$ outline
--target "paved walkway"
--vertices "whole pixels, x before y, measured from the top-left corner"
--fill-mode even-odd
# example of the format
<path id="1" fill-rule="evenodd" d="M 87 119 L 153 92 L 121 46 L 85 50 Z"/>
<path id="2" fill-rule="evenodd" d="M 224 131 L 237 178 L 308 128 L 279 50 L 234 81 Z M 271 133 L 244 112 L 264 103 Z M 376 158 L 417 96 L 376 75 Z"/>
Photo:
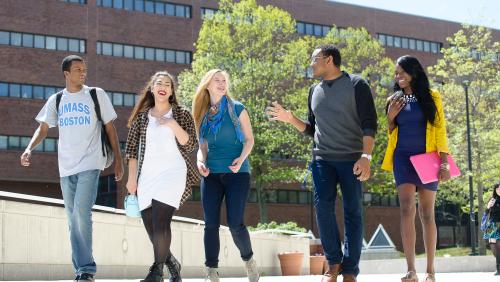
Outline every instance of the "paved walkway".
<path id="1" fill-rule="evenodd" d="M 493 273 L 438 273 L 435 279 L 439 282 L 500 282 L 500 276 L 494 276 Z M 259 282 L 321 282 L 321 276 L 290 276 L 286 277 L 280 276 L 270 276 L 268 277 L 262 277 Z M 386 275 L 362 275 L 358 276 L 358 282 L 400 282 L 400 275 L 394 274 L 388 274 Z M 222 278 L 220 282 L 245 282 L 249 280 L 244 278 Z M 139 280 L 104 280 L 98 279 L 99 282 L 136 282 Z M 203 279 L 182 279 L 186 282 L 203 282 Z M 423 279 L 423 274 L 419 274 L 419 278 Z M 31 281 L 34 282 L 43 282 L 41 281 Z M 341 282 L 342 278 L 338 280 Z"/>

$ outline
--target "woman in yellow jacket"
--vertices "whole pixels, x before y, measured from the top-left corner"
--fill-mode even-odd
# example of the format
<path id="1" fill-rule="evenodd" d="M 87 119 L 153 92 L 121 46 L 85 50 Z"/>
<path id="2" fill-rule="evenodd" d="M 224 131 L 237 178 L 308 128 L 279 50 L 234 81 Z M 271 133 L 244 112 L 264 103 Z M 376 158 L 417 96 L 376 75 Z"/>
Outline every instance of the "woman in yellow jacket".
<path id="1" fill-rule="evenodd" d="M 415 193 L 417 192 L 419 197 L 419 215 L 422 223 L 424 243 L 427 256 L 427 267 L 424 282 L 435 282 L 434 260 L 437 238 L 434 209 L 438 182 L 423 184 L 419 178 L 409 159 L 410 156 L 424 153 L 437 151 L 442 159 L 439 174 L 439 181 L 444 181 L 450 179 L 449 168 L 447 161 L 448 151 L 444 116 L 441 99 L 439 93 L 430 89 L 428 79 L 422 66 L 416 58 L 409 56 L 404 56 L 397 59 L 395 74 L 395 94 L 390 97 L 388 101 L 387 113 L 389 128 L 389 138 L 386 152 L 382 168 L 394 172 L 400 205 L 401 221 L 401 233 L 404 251 L 406 257 L 408 270 L 407 274 L 402 278 L 402 282 L 418 282 L 415 266 L 415 248 L 416 234 L 415 229 L 416 199 Z"/>

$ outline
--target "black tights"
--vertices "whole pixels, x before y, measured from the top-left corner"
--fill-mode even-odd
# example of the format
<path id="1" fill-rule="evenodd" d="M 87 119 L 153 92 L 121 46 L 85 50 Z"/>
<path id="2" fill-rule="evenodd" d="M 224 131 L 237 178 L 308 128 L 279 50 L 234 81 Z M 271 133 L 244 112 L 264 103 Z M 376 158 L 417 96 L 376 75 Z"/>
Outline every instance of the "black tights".
<path id="1" fill-rule="evenodd" d="M 171 234 L 171 221 L 176 208 L 160 202 L 153 199 L 152 202 L 152 206 L 142 211 L 141 214 L 143 222 L 149 237 L 153 245 L 155 261 L 157 263 L 164 263 L 170 254 Z"/>
<path id="2" fill-rule="evenodd" d="M 496 240 L 496 243 L 490 242 L 490 249 L 495 257 L 496 257 L 496 261 L 497 265 L 500 265 L 500 240 Z"/>

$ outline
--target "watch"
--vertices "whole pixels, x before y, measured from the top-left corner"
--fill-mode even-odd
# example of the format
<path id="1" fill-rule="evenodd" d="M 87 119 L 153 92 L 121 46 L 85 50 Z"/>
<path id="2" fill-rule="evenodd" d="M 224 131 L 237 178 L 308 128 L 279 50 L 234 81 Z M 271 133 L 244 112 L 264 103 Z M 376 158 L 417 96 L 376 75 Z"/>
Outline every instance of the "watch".
<path id="1" fill-rule="evenodd" d="M 363 157 L 368 159 L 370 162 L 372 158 L 372 155 L 364 153 L 361 155 L 361 158 L 363 158 Z"/>
<path id="2" fill-rule="evenodd" d="M 450 168 L 450 164 L 448 163 L 443 163 L 440 165 L 440 169 L 447 170 L 451 169 Z"/>

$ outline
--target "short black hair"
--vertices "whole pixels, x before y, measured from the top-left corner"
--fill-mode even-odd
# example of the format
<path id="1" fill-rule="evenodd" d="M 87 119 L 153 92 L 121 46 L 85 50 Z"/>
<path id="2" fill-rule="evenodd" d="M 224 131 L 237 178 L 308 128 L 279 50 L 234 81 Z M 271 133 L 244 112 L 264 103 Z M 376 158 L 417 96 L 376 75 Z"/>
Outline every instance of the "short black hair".
<path id="1" fill-rule="evenodd" d="M 70 55 L 66 57 L 63 60 L 61 66 L 63 74 L 65 70 L 66 71 L 70 71 L 71 66 L 73 61 L 77 61 L 84 62 L 83 58 L 79 57 L 81 56 L 74 55 Z"/>
<path id="2" fill-rule="evenodd" d="M 321 44 L 323 45 L 319 45 L 316 49 L 321 49 L 321 53 L 326 57 L 332 56 L 334 65 L 337 67 L 340 67 L 341 63 L 341 57 L 339 49 L 334 45 L 332 44 Z"/>

